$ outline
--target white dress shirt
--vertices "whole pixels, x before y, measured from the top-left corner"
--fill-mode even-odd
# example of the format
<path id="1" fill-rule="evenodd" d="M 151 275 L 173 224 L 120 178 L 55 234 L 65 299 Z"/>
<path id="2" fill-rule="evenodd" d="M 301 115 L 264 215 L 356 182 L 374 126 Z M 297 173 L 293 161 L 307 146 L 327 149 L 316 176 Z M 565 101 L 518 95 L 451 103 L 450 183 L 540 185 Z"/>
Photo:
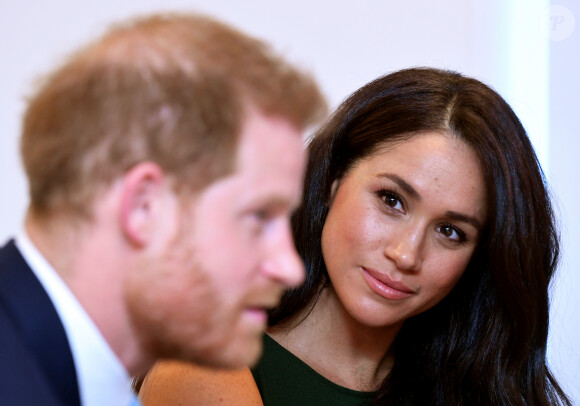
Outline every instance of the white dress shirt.
<path id="1" fill-rule="evenodd" d="M 132 404 L 134 397 L 130 385 L 131 381 L 127 372 L 94 323 L 68 287 L 48 262 L 31 242 L 25 232 L 21 232 L 15 240 L 16 244 L 22 255 L 48 294 L 57 312 L 64 327 L 71 349 L 76 371 L 80 394 L 81 404 L 85 406 L 126 406 Z"/>

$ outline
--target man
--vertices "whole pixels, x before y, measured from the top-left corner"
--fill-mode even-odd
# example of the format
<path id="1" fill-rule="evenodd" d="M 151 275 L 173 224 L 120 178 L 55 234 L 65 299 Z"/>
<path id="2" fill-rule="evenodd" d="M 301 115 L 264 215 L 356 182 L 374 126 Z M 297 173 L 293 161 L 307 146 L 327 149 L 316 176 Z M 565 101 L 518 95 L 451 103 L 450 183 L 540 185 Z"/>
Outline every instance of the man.
<path id="1" fill-rule="evenodd" d="M 283 289 L 299 285 L 304 271 L 292 243 L 288 219 L 301 194 L 304 159 L 301 132 L 325 114 L 324 100 L 313 81 L 270 52 L 266 45 L 206 16 L 173 14 L 147 17 L 116 27 L 99 40 L 74 54 L 62 67 L 52 73 L 30 101 L 24 116 L 21 151 L 29 183 L 30 201 L 23 232 L 0 249 L 0 403 L 4 405 L 129 405 L 133 399 L 129 385 L 130 377 L 144 373 L 158 358 L 174 358 L 211 366 L 233 368 L 253 363 L 261 352 L 261 336 L 266 323 L 266 309 L 276 305 Z"/>

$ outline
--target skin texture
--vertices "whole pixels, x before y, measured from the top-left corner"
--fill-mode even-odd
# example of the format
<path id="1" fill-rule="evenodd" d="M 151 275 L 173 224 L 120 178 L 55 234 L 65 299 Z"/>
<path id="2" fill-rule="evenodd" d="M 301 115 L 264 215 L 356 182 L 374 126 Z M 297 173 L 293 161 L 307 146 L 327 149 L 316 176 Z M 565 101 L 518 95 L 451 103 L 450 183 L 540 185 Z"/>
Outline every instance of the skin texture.
<path id="1" fill-rule="evenodd" d="M 310 306 L 283 325 L 270 329 L 269 335 L 332 382 L 352 389 L 374 391 L 388 373 L 393 361 L 389 348 L 405 319 L 422 312 L 433 306 L 449 293 L 462 274 L 477 244 L 481 225 L 485 223 L 487 206 L 484 181 L 475 153 L 463 142 L 448 134 L 424 133 L 402 142 L 386 145 L 359 163 L 334 184 L 329 210 L 322 237 L 322 247 L 332 287 L 325 289 L 312 310 Z M 196 397 L 189 394 L 178 399 L 173 398 L 165 404 L 220 404 L 220 393 L 253 391 L 255 383 L 246 381 L 239 387 L 218 374 L 206 374 L 204 379 L 212 379 L 213 397 L 205 391 L 203 403 L 197 403 Z M 150 373 L 147 384 L 151 385 L 172 373 L 172 365 L 164 365 Z M 173 374 L 173 385 L 187 386 L 187 374 Z M 254 404 L 241 401 L 235 405 Z"/>
<path id="2" fill-rule="evenodd" d="M 236 370 L 216 370 L 179 362 L 164 361 L 157 363 L 145 380 L 139 395 L 142 405 L 154 406 L 200 404 L 239 405 L 258 406 L 263 404 L 258 389 L 255 384 L 251 373 L 248 369 Z"/>
<path id="3" fill-rule="evenodd" d="M 485 221 L 486 204 L 484 183 L 476 155 L 463 142 L 445 135 L 427 133 L 393 146 L 362 161 L 338 182 L 322 234 L 322 250 L 335 295 L 335 307 L 343 306 L 354 321 L 365 327 L 384 329 L 394 327 L 396 332 L 403 321 L 432 307 L 448 294 L 463 273 L 477 244 L 481 226 Z"/>
<path id="4" fill-rule="evenodd" d="M 304 270 L 295 250 L 290 231 L 289 216 L 300 199 L 303 173 L 304 153 L 299 132 L 283 120 L 253 113 L 248 116 L 242 132 L 236 169 L 233 173 L 218 180 L 197 194 L 185 206 L 179 196 L 170 191 L 164 202 L 165 221 L 151 244 L 151 257 L 145 257 L 140 270 L 128 276 L 126 292 L 130 311 L 140 335 L 149 339 L 144 344 L 147 350 L 163 357 L 176 357 L 218 367 L 241 367 L 255 362 L 262 349 L 261 337 L 267 322 L 266 309 L 276 306 L 285 288 L 299 284 L 303 280 Z"/>

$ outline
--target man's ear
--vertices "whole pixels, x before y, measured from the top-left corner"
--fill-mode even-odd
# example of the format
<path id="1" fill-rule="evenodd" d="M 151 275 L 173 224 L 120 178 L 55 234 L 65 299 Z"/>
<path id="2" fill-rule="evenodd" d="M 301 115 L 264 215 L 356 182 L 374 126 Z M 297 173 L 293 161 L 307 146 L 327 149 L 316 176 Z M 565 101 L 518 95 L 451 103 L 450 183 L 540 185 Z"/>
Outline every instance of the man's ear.
<path id="1" fill-rule="evenodd" d="M 123 233 L 129 242 L 136 246 L 141 247 L 147 244 L 150 240 L 155 229 L 156 220 L 162 213 L 161 207 L 167 185 L 167 177 L 164 172 L 157 164 L 150 162 L 145 162 L 137 164 L 133 167 L 124 175 L 123 182 L 123 188 L 121 198 L 120 219 Z"/>

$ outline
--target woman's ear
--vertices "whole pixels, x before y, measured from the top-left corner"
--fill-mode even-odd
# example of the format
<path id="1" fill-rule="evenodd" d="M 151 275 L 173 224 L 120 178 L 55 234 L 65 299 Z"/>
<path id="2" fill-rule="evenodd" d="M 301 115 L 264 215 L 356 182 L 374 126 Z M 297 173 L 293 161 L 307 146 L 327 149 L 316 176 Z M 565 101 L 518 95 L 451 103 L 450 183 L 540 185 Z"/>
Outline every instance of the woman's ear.
<path id="1" fill-rule="evenodd" d="M 157 164 L 150 162 L 144 162 L 136 165 L 126 172 L 123 179 L 120 207 L 120 220 L 122 231 L 129 242 L 135 246 L 142 247 L 149 242 L 155 229 L 155 225 L 158 216 L 162 215 L 161 205 L 167 185 L 167 177 L 162 170 Z"/>
<path id="2" fill-rule="evenodd" d="M 335 179 L 332 184 L 330 190 L 329 196 L 327 202 L 327 207 L 330 208 L 334 199 L 337 190 L 340 184 L 340 180 L 339 179 Z"/>

